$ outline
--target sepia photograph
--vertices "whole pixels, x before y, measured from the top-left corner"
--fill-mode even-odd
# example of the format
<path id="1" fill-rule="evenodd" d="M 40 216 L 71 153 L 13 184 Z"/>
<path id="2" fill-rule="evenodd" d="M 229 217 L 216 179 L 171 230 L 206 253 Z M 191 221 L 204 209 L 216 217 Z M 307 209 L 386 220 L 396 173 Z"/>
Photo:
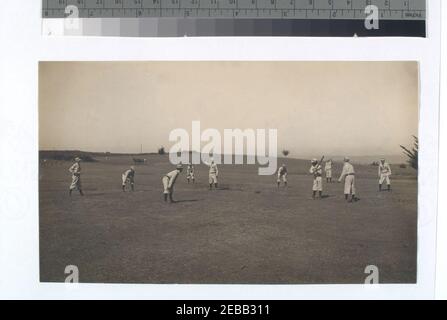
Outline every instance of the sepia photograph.
<path id="1" fill-rule="evenodd" d="M 200 284 L 413 284 L 417 282 L 418 230 L 419 64 L 415 61 L 203 61 L 78 62 L 39 62 L 39 248 L 40 282 L 47 283 Z"/>

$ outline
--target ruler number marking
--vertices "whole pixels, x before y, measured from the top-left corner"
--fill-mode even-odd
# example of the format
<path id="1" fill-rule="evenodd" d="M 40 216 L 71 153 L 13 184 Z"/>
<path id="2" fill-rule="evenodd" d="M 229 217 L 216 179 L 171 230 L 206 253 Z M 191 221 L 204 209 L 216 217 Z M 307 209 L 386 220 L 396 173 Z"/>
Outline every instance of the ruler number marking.
<path id="1" fill-rule="evenodd" d="M 64 11 L 67 6 L 76 6 L 81 10 L 81 17 L 85 15 L 90 18 L 115 17 L 141 17 L 145 15 L 152 16 L 157 16 L 155 9 L 163 10 L 165 16 L 206 17 L 265 17 L 282 18 L 299 17 L 308 19 L 323 18 L 363 19 L 364 15 L 361 9 L 363 5 L 378 5 L 376 0 L 42 0 L 42 18 L 64 17 Z M 397 19 L 408 20 L 415 19 L 424 20 L 426 1 L 416 4 L 408 0 L 381 0 L 380 5 L 380 18 L 385 19 Z M 164 15 L 160 10 L 160 16 Z"/>

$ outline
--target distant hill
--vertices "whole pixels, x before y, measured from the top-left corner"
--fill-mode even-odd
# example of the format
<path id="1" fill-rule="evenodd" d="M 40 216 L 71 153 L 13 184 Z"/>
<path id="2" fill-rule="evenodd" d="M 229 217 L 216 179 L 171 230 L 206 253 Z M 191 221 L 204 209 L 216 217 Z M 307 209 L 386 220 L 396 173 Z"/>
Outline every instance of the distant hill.
<path id="1" fill-rule="evenodd" d="M 141 156 L 158 155 L 158 153 L 118 153 L 96 152 L 89 152 L 77 150 L 40 150 L 39 155 L 40 159 L 67 161 L 72 161 L 75 157 L 79 157 L 86 162 L 93 162 L 98 161 L 94 158 L 101 158 L 109 156 Z M 352 156 L 351 159 L 353 163 L 363 164 L 368 165 L 375 161 L 379 161 L 379 159 L 383 157 L 391 164 L 399 164 L 406 163 L 407 160 L 404 155 L 394 155 L 382 156 Z M 278 155 L 278 161 L 280 162 L 289 159 L 303 160 L 308 161 L 310 157 L 303 156 L 299 157 L 290 156 L 285 159 L 282 155 Z M 326 160 L 330 158 L 337 162 L 342 162 L 344 157 L 342 156 L 326 156 Z M 243 156 L 243 162 L 246 163 L 248 159 L 255 160 L 253 156 Z M 232 159 L 234 162 L 235 156 L 233 155 Z M 197 154 L 197 152 L 189 152 L 190 154 L 194 153 Z M 214 155 L 217 157 L 220 155 Z"/>
<path id="2" fill-rule="evenodd" d="M 80 157 L 84 161 L 88 162 L 92 162 L 97 161 L 95 158 L 111 156 L 137 156 L 154 155 L 158 153 L 142 153 L 144 154 L 136 153 L 119 153 L 97 152 L 89 152 L 77 150 L 39 150 L 39 157 L 42 161 L 42 159 L 67 161 L 72 161 L 76 157 Z"/>
<path id="3" fill-rule="evenodd" d="M 350 157 L 352 161 L 352 162 L 360 164 L 370 164 L 375 161 L 378 162 L 381 158 L 385 158 L 388 163 L 393 164 L 401 164 L 406 163 L 407 159 L 403 154 L 401 155 L 389 155 L 367 156 L 354 156 Z M 336 161 L 342 161 L 344 157 L 342 156 L 332 156 L 331 158 L 335 160 Z"/>
<path id="4" fill-rule="evenodd" d="M 39 151 L 39 159 L 42 160 L 51 160 L 68 161 L 72 161 L 74 158 L 79 157 L 84 161 L 87 162 L 94 162 L 98 161 L 93 157 L 100 155 L 94 153 L 78 151 Z M 105 152 L 104 154 L 101 155 L 105 155 Z"/>

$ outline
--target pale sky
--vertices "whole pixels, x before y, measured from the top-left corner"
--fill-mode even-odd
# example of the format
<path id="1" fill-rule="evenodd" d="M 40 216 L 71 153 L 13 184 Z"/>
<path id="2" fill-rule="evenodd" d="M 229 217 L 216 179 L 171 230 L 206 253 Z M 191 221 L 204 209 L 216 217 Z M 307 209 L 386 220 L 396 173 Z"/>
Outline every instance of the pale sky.
<path id="1" fill-rule="evenodd" d="M 168 141 L 170 130 L 183 127 L 191 133 L 191 121 L 200 120 L 202 129 L 215 128 L 223 133 L 223 129 L 271 128 L 278 130 L 278 150 L 289 149 L 292 156 L 317 154 L 358 156 L 365 155 L 401 155 L 399 144 L 411 145 L 411 135 L 418 135 L 418 66 L 416 62 L 101 62 L 41 62 L 39 76 L 40 150 L 81 150 L 85 151 L 138 153 L 142 143 L 144 152 L 154 152 L 162 145 L 168 148 L 172 144 Z"/>

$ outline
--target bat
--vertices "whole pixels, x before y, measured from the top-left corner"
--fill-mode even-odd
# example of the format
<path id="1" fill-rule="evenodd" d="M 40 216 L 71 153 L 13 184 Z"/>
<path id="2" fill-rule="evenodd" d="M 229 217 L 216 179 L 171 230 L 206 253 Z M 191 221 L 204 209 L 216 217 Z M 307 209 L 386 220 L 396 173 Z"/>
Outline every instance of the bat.
<path id="1" fill-rule="evenodd" d="M 319 161 L 318 166 L 321 166 L 323 161 L 324 161 L 325 156 L 322 156 L 321 160 Z"/>

